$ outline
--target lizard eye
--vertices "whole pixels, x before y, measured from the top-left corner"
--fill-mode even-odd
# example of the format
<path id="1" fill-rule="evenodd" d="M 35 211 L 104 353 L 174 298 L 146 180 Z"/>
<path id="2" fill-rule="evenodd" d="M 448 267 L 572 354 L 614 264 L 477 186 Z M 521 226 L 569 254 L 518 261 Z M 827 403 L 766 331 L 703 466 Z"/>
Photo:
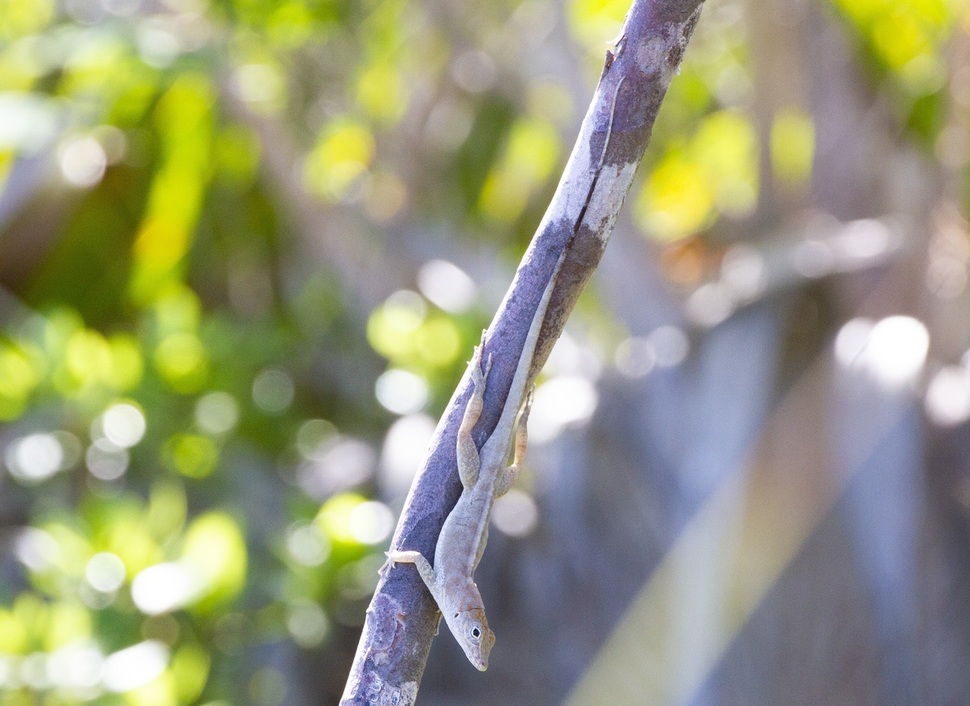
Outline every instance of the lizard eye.
<path id="1" fill-rule="evenodd" d="M 477 639 L 481 636 L 481 632 L 479 628 L 475 627 L 472 631 L 472 636 Z"/>

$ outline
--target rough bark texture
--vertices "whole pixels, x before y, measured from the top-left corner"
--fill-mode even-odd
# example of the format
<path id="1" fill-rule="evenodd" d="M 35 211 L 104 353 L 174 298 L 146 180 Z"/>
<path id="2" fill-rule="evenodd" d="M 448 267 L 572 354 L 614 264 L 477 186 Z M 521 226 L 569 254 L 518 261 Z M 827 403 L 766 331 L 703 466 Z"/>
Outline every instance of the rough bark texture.
<path id="1" fill-rule="evenodd" d="M 510 288 L 487 332 L 485 354 L 494 357 L 483 414 L 473 436 L 481 447 L 498 421 L 535 308 L 564 248 L 568 251 L 546 315 L 533 366 L 532 376 L 542 367 L 581 291 L 600 260 L 619 211 L 647 145 L 657 113 L 700 14 L 702 0 L 634 0 L 616 46 L 607 53 L 600 81 L 561 181 Z M 381 581 L 370 604 L 360 643 L 341 702 L 345 704 L 406 704 L 414 702 L 440 614 L 416 571 L 394 571 Z M 435 432 L 427 456 L 414 481 L 392 542 L 394 548 L 416 549 L 432 561 L 439 530 L 462 490 L 456 471 L 455 438 L 470 389 L 467 373 L 457 388 Z"/>

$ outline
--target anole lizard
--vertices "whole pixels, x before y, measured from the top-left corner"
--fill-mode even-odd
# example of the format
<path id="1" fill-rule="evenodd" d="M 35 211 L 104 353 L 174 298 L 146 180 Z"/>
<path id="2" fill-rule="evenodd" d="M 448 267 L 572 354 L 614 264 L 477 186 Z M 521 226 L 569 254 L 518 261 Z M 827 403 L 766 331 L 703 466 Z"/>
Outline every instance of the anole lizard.
<path id="1" fill-rule="evenodd" d="M 491 511 L 494 500 L 508 492 L 518 473 L 527 445 L 526 425 L 532 402 L 532 392 L 525 392 L 542 323 L 564 258 L 564 253 L 559 259 L 534 313 L 499 421 L 479 453 L 470 434 L 483 410 L 485 385 L 491 368 L 491 355 L 482 370 L 482 344 L 476 347 L 469 366 L 474 389 L 466 407 L 457 437 L 457 467 L 464 490 L 443 525 L 436 545 L 434 566 L 417 550 L 388 551 L 385 568 L 392 568 L 396 562 L 414 564 L 440 609 L 446 622 L 471 663 L 480 670 L 487 670 L 489 654 L 496 638 L 487 623 L 482 598 L 472 577 L 486 546 Z M 514 456 L 512 465 L 506 466 L 513 442 L 514 432 Z M 521 420 L 515 425 L 521 408 Z"/>

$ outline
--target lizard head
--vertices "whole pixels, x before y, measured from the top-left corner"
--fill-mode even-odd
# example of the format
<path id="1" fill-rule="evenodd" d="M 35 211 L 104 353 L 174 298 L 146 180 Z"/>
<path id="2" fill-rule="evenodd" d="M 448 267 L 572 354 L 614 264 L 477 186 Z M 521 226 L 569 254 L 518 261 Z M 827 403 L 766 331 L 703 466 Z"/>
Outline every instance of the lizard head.
<path id="1" fill-rule="evenodd" d="M 494 633 L 489 629 L 484 611 L 480 608 L 472 608 L 447 614 L 449 626 L 454 634 L 470 662 L 481 671 L 486 671 L 488 664 L 489 653 L 495 641 Z"/>

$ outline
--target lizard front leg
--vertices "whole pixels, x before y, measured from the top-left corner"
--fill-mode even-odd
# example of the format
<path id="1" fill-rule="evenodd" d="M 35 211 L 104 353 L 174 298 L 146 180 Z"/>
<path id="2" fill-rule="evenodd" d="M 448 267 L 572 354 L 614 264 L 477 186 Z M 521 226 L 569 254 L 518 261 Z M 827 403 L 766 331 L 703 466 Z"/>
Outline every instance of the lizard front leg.
<path id="1" fill-rule="evenodd" d="M 485 332 L 483 332 L 481 343 L 475 349 L 470 366 L 473 391 L 466 406 L 462 422 L 459 428 L 457 438 L 457 463 L 459 475 L 464 488 L 469 489 L 473 487 L 477 481 L 480 470 L 480 457 L 471 434 L 472 430 L 480 417 L 484 404 L 484 393 L 486 381 L 491 368 L 492 360 L 490 354 L 486 363 L 484 373 L 481 364 L 481 360 L 485 339 Z"/>
<path id="2" fill-rule="evenodd" d="M 496 498 L 504 496 L 514 483 L 520 472 L 520 467 L 525 455 L 528 437 L 527 424 L 533 400 L 534 388 L 528 395 L 516 430 L 513 463 L 498 474 L 494 494 Z"/>
<path id="3" fill-rule="evenodd" d="M 431 592 L 434 597 L 436 589 L 436 575 L 431 565 L 421 553 L 415 550 L 386 551 L 387 560 L 381 570 L 392 569 L 396 563 L 413 563 L 418 571 L 419 574 Z"/>

